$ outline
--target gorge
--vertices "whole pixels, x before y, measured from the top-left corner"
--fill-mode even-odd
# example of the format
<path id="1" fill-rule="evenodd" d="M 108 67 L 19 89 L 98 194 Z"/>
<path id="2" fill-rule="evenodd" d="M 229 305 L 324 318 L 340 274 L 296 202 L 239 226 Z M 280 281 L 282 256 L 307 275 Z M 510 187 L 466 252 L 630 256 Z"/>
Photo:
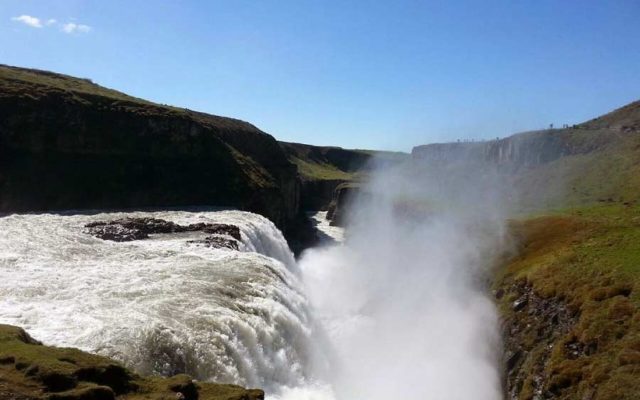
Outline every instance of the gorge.
<path id="1" fill-rule="evenodd" d="M 632 399 L 639 391 L 636 377 L 640 370 L 638 274 L 639 249 L 640 103 L 636 102 L 604 116 L 570 128 L 530 132 L 488 142 L 435 144 L 415 147 L 411 156 L 280 142 L 247 122 L 147 102 L 69 76 L 5 66 L 0 67 L 0 211 L 0 324 L 0 375 L 0 396 L 13 399 L 176 399 L 176 392 L 187 399 L 282 399 L 337 400 L 355 398 L 381 399 L 415 397 L 441 399 Z M 324 218 L 331 199 L 332 225 Z"/>

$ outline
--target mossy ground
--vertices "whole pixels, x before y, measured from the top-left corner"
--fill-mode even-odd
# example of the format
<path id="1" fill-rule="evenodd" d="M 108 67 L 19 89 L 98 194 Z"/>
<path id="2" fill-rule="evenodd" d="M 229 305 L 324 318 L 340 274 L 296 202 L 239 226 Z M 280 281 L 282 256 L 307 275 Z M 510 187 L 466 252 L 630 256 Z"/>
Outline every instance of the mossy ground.
<path id="1" fill-rule="evenodd" d="M 76 349 L 44 346 L 31 338 L 20 328 L 0 324 L 0 399 L 10 399 L 107 400 L 116 398 L 123 400 L 175 400 L 178 392 L 182 393 L 186 400 L 196 399 L 229 400 L 255 400 L 264 398 L 264 393 L 260 390 L 247 390 L 238 386 L 207 383 L 194 383 L 187 375 L 177 375 L 170 378 L 138 376 L 114 361 L 107 358 L 86 353 Z"/>
<path id="2" fill-rule="evenodd" d="M 498 273 L 494 289 L 504 291 L 498 302 L 506 326 L 523 326 L 522 331 L 516 330 L 517 340 L 525 356 L 518 373 L 528 377 L 518 394 L 517 399 L 536 399 L 535 386 L 541 387 L 542 398 L 605 400 L 640 399 L 640 206 L 612 204 L 580 208 L 513 222 L 511 226 L 518 248 L 515 254 Z M 529 285 L 536 296 L 567 308 L 572 320 L 565 331 L 548 341 L 541 340 L 540 332 L 547 328 L 544 324 L 553 323 L 538 317 L 535 309 L 516 307 L 520 294 L 515 288 Z"/>
<path id="3" fill-rule="evenodd" d="M 354 172 L 349 172 L 341 170 L 337 167 L 329 163 L 319 162 L 315 162 L 309 159 L 306 160 L 298 157 L 291 157 L 288 159 L 298 167 L 298 171 L 302 178 L 308 180 L 340 180 L 349 181 L 355 179 L 358 174 Z"/>

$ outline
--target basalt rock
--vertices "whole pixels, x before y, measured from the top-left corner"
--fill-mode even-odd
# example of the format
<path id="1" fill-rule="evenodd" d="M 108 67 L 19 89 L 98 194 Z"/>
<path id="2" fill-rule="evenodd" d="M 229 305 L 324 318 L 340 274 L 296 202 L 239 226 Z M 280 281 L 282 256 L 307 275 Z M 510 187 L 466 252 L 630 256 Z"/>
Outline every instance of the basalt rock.
<path id="1" fill-rule="evenodd" d="M 225 248 L 233 250 L 239 250 L 238 242 L 236 240 L 218 236 L 209 236 L 205 238 L 198 240 L 194 240 L 188 241 L 188 243 L 195 244 L 200 244 L 212 248 Z"/>
<path id="2" fill-rule="evenodd" d="M 511 306 L 513 314 L 503 320 L 502 328 L 505 348 L 504 357 L 506 387 L 508 388 L 508 398 L 514 400 L 521 399 L 524 385 L 530 385 L 529 391 L 538 399 L 554 399 L 557 384 L 544 368 L 551 354 L 552 345 L 575 325 L 577 317 L 562 300 L 553 297 L 547 298 L 541 296 L 535 292 L 531 284 L 523 280 L 515 283 L 501 293 L 500 298 L 506 295 L 516 299 Z M 521 367 L 526 363 L 533 366 L 528 372 Z"/>
<path id="3" fill-rule="evenodd" d="M 347 208 L 354 198 L 361 193 L 361 188 L 359 184 L 351 183 L 340 185 L 335 189 L 333 199 L 330 204 L 328 209 L 327 216 L 331 226 L 344 226 L 346 220 Z"/>
<path id="4" fill-rule="evenodd" d="M 247 122 L 149 102 L 97 85 L 88 80 L 49 72 L 0 65 L 0 212 L 16 212 L 46 210 L 93 209 L 210 205 L 231 207 L 258 213 L 270 219 L 283 231 L 299 211 L 299 180 L 296 166 L 289 162 L 284 152 L 274 138 Z"/>
<path id="5" fill-rule="evenodd" d="M 208 244 L 212 247 L 225 247 L 234 249 L 238 249 L 237 241 L 241 241 L 241 235 L 239 227 L 229 224 L 205 223 L 199 223 L 187 225 L 180 225 L 173 222 L 155 218 L 134 218 L 130 217 L 108 221 L 97 221 L 85 224 L 86 232 L 101 239 L 119 242 L 147 239 L 151 234 L 166 234 L 188 232 L 203 232 L 209 234 L 227 236 L 233 239 L 225 239 L 218 236 L 211 236 L 201 241 L 193 241 Z"/>

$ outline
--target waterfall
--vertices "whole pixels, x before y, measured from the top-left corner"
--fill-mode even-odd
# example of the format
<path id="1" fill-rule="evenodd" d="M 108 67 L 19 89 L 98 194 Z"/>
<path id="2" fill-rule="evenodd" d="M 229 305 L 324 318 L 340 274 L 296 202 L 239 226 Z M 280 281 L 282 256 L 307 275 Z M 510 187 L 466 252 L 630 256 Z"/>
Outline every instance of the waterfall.
<path id="1" fill-rule="evenodd" d="M 61 215 L 51 214 L 10 215 L 0 219 L 0 322 L 21 326 L 48 345 L 71 346 L 117 358 L 141 373 L 174 374 L 184 371 L 198 379 L 239 384 L 277 392 L 282 388 L 299 386 L 317 374 L 322 356 L 315 353 L 314 325 L 292 255 L 282 234 L 270 221 L 259 215 L 237 211 L 163 211 L 150 212 Z M 203 222 L 235 224 L 241 230 L 240 251 L 210 248 L 187 243 L 201 233 L 155 235 L 146 240 L 118 243 L 100 240 L 85 233 L 83 227 L 87 222 L 125 217 L 158 217 L 181 224 Z"/>
<path id="2" fill-rule="evenodd" d="M 44 214 L 12 215 L 0 217 L 0 322 L 21 326 L 48 345 L 70 346 L 116 358 L 140 373 L 170 375 L 184 372 L 198 379 L 263 388 L 271 399 L 288 400 L 380 399 L 412 397 L 448 400 L 499 400 L 500 384 L 496 356 L 499 345 L 496 313 L 483 285 L 487 265 L 501 244 L 504 222 L 493 176 L 459 167 L 446 173 L 402 168 L 372 175 L 366 195 L 353 201 L 347 234 L 325 223 L 320 213 L 314 217 L 328 244 L 306 251 L 297 264 L 280 231 L 265 217 L 242 211 L 173 211 L 85 214 Z M 83 227 L 90 222 L 124 217 L 155 217 L 181 224 L 220 223 L 237 225 L 241 233 L 239 251 L 207 247 L 189 242 L 205 234 L 192 232 L 152 235 L 149 239 L 120 243 L 101 240 L 87 234 Z"/>

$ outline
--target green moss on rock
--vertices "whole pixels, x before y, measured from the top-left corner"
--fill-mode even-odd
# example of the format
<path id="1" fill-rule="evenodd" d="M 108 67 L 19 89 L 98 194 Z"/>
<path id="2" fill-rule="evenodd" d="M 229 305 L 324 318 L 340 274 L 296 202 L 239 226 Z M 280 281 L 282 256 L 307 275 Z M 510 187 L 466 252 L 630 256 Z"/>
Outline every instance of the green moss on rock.
<path id="1" fill-rule="evenodd" d="M 124 400 L 144 399 L 167 400 L 176 400 L 176 393 L 181 393 L 185 400 L 232 400 L 262 400 L 265 394 L 260 390 L 249 390 L 233 385 L 223 385 L 193 381 L 189 376 L 182 374 L 168 378 L 156 377 L 142 377 L 130 371 L 118 363 L 108 358 L 87 353 L 76 349 L 45 346 L 32 338 L 22 328 L 6 325 L 0 325 L 0 398 L 28 400 L 44 399 L 55 400 L 112 400 L 116 398 Z"/>

